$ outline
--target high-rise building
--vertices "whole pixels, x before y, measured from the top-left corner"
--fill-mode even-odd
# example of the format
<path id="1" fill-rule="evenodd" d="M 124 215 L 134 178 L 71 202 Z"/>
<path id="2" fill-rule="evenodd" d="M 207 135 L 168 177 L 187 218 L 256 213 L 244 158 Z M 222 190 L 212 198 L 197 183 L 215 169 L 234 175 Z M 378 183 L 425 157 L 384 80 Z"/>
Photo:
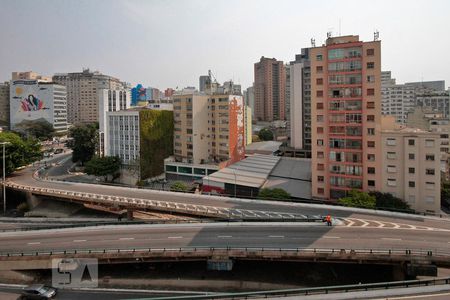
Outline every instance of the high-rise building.
<path id="1" fill-rule="evenodd" d="M 282 61 L 278 61 L 274 58 L 269 58 L 261 57 L 260 61 L 254 65 L 254 89 L 255 109 L 254 116 L 259 121 L 265 121 L 284 120 L 286 119 L 285 112 L 285 82 L 286 78 L 284 65 Z"/>
<path id="2" fill-rule="evenodd" d="M 210 76 L 208 75 L 201 75 L 199 78 L 199 90 L 200 92 L 204 92 L 206 89 L 207 85 L 210 85 L 211 83 Z"/>
<path id="3" fill-rule="evenodd" d="M 106 115 L 108 111 L 109 112 L 125 110 L 130 108 L 130 89 L 120 89 L 115 90 L 103 89 L 98 89 L 99 103 L 99 133 L 100 137 L 99 154 L 102 155 L 105 153 L 104 147 L 108 144 L 108 136 L 105 132 Z"/>
<path id="4" fill-rule="evenodd" d="M 382 182 L 381 191 L 389 193 L 403 200 L 410 205 L 411 208 L 419 212 L 436 214 L 440 212 L 440 134 L 431 132 L 416 128 L 400 127 L 393 126 L 395 120 L 388 122 L 385 116 L 382 123 L 383 125 L 381 146 L 382 150 L 382 166 L 379 170 L 382 174 Z"/>
<path id="5" fill-rule="evenodd" d="M 381 127 L 381 50 L 379 41 L 367 42 L 360 41 L 358 36 L 343 36 L 327 38 L 325 46 L 310 48 L 311 74 L 312 155 L 312 194 L 315 199 L 338 199 L 344 196 L 352 189 L 367 191 L 374 190 L 381 190 Z"/>
<path id="6" fill-rule="evenodd" d="M 3 129 L 8 129 L 10 125 L 10 83 L 8 82 L 3 82 L 5 83 L 0 83 L 0 127 Z"/>
<path id="7" fill-rule="evenodd" d="M 245 141 L 244 108 L 243 97 L 238 95 L 215 95 L 197 94 L 173 95 L 174 113 L 174 156 L 177 161 L 193 164 L 203 164 L 207 163 L 218 164 L 225 166 L 243 159 L 245 155 Z"/>
<path id="8" fill-rule="evenodd" d="M 166 98 L 170 97 L 174 94 L 175 90 L 171 88 L 167 88 L 164 92 L 164 97 L 166 97 Z"/>
<path id="9" fill-rule="evenodd" d="M 12 81 L 21 80 L 35 80 L 41 82 L 51 82 L 52 80 L 53 79 L 49 76 L 43 76 L 35 72 L 31 71 L 27 71 L 25 72 L 12 72 Z"/>
<path id="10" fill-rule="evenodd" d="M 99 101 L 98 90 L 103 89 L 109 89 L 113 90 L 117 89 L 124 88 L 126 85 L 118 79 L 107 75 L 104 75 L 97 71 L 92 72 L 88 69 L 84 69 L 82 72 L 58 74 L 53 75 L 53 82 L 66 86 L 67 90 L 67 108 L 68 122 L 73 124 L 86 123 L 93 123 L 98 122 L 99 110 Z"/>
<path id="11" fill-rule="evenodd" d="M 11 81 L 10 88 L 10 128 L 13 130 L 26 133 L 29 126 L 33 123 L 50 123 L 57 134 L 65 134 L 67 131 L 67 113 L 66 90 L 65 86 L 60 85 L 49 82 L 40 82 L 37 80 L 17 80 Z"/>
<path id="12" fill-rule="evenodd" d="M 286 103 L 289 103 L 287 111 L 289 111 L 288 121 L 288 132 L 290 140 L 290 145 L 294 150 L 296 152 L 304 152 L 302 153 L 297 153 L 293 156 L 311 157 L 311 72 L 308 48 L 304 48 L 296 57 L 295 61 L 290 62 L 286 69 L 286 78 L 290 80 L 286 82 Z"/>
<path id="13" fill-rule="evenodd" d="M 255 116 L 254 115 L 255 106 L 254 99 L 254 89 L 252 85 L 251 87 L 249 87 L 245 90 L 244 91 L 244 100 L 246 105 L 250 107 L 252 119 L 254 119 Z"/>

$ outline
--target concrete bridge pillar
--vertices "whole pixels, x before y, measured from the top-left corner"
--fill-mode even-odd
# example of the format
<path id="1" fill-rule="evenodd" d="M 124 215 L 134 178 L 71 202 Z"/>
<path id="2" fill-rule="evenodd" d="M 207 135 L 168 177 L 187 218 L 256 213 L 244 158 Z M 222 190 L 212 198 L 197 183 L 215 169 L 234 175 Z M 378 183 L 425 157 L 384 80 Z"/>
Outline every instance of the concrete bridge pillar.
<path id="1" fill-rule="evenodd" d="M 30 209 L 30 210 L 34 208 L 40 204 L 42 200 L 37 196 L 35 195 L 31 192 L 27 191 L 26 194 L 26 201 Z"/>
<path id="2" fill-rule="evenodd" d="M 132 221 L 133 219 L 133 211 L 135 210 L 131 209 L 127 209 L 127 220 Z"/>

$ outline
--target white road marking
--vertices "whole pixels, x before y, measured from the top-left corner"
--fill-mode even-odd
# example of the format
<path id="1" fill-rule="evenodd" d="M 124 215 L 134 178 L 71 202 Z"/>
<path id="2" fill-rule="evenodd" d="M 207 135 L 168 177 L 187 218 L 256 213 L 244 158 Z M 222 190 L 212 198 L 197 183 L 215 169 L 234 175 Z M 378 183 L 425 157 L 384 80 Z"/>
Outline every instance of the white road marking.
<path id="1" fill-rule="evenodd" d="M 426 298 L 436 297 L 440 297 L 446 295 L 450 295 L 450 293 L 441 293 L 437 294 L 425 294 L 413 296 L 412 295 L 406 296 L 394 297 L 388 298 L 392 300 L 409 299 L 422 298 L 423 300 L 426 296 Z M 374 299 L 377 300 L 383 300 L 387 298 L 377 298 L 379 299 Z"/>
<path id="2" fill-rule="evenodd" d="M 88 240 L 73 240 L 73 242 L 85 242 Z"/>
<path id="3" fill-rule="evenodd" d="M 346 226 L 349 227 L 351 227 L 355 222 L 349 219 L 344 219 L 349 222 Z"/>
<path id="4" fill-rule="evenodd" d="M 400 225 L 395 223 L 390 222 L 386 222 L 386 223 L 391 224 L 395 227 L 392 227 L 395 229 L 400 228 Z"/>
<path id="5" fill-rule="evenodd" d="M 171 239 L 179 239 L 183 237 L 181 236 L 171 236 L 167 238 Z"/>
<path id="6" fill-rule="evenodd" d="M 122 237 L 124 238 L 119 238 L 119 240 L 134 240 L 134 238 L 130 237 Z"/>
<path id="7" fill-rule="evenodd" d="M 381 222 L 377 221 L 373 221 L 373 222 L 378 224 L 380 225 L 376 227 L 378 228 L 381 228 L 385 226 L 385 224 Z"/>
<path id="8" fill-rule="evenodd" d="M 220 235 L 216 237 L 220 238 L 230 238 L 233 236 L 225 235 Z"/>
<path id="9" fill-rule="evenodd" d="M 284 236 L 280 235 L 269 235 L 269 238 L 284 238 Z"/>
<path id="10" fill-rule="evenodd" d="M 400 241 L 403 239 L 399 238 L 380 238 L 384 240 L 396 241 Z"/>
<path id="11" fill-rule="evenodd" d="M 363 221 L 365 220 L 357 219 L 361 222 L 365 224 L 361 225 L 361 227 L 365 227 L 369 225 L 369 222 Z"/>
<path id="12" fill-rule="evenodd" d="M 338 239 L 341 237 L 333 236 L 323 236 L 323 238 L 334 239 Z"/>
<path id="13" fill-rule="evenodd" d="M 26 244 L 30 245 L 37 245 L 42 243 L 40 242 L 30 242 Z"/>

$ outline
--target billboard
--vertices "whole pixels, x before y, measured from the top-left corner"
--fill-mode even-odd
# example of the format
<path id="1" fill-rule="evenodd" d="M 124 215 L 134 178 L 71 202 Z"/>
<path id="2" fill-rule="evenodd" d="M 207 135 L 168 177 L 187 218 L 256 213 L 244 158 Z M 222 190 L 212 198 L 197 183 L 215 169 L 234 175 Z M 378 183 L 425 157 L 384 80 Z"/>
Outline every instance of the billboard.
<path id="1" fill-rule="evenodd" d="M 53 85 L 49 84 L 40 84 L 36 81 L 24 80 L 20 80 L 16 81 L 13 81 L 10 87 L 10 114 L 11 130 L 18 130 L 23 124 L 36 121 L 41 122 L 46 121 L 53 125 Z"/>

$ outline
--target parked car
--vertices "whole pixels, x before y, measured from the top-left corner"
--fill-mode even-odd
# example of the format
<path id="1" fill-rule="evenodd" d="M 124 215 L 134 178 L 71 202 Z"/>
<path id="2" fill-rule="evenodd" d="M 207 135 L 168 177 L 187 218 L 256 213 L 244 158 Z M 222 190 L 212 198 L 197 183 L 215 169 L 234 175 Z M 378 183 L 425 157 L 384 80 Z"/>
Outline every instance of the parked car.
<path id="1" fill-rule="evenodd" d="M 54 152 L 55 154 L 59 154 L 64 152 L 64 149 L 60 148 L 56 149 Z"/>
<path id="2" fill-rule="evenodd" d="M 57 289 L 50 286 L 48 286 L 41 284 L 36 284 L 25 287 L 22 292 L 21 299 L 25 300 L 26 299 L 40 299 L 38 300 L 45 299 L 50 299 L 54 297 L 56 295 Z"/>

